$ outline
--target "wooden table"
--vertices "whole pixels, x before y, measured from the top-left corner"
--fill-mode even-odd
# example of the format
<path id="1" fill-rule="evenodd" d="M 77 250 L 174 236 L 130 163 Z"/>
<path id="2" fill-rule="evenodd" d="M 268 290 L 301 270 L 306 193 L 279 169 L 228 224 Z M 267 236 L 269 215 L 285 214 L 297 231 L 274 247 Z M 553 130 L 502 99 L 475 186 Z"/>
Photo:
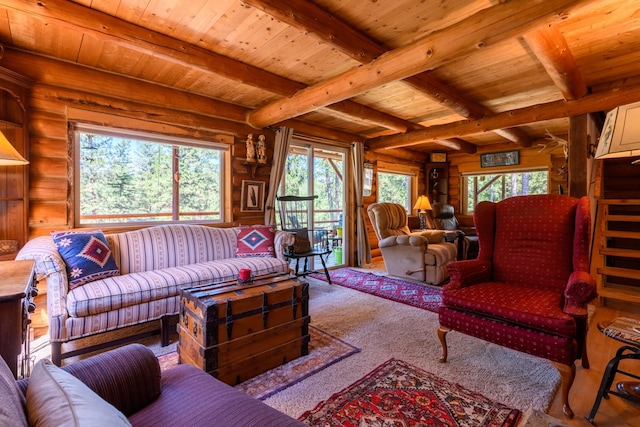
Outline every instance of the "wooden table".
<path id="1" fill-rule="evenodd" d="M 178 327 L 179 337 L 178 350 L 180 363 L 189 363 L 204 370 L 224 382 L 235 385 L 257 375 L 308 353 L 309 334 L 308 327 L 310 319 L 308 311 L 308 283 L 288 274 L 275 274 L 258 277 L 248 284 L 239 284 L 235 281 L 185 288 L 181 290 L 181 305 Z"/>
<path id="2" fill-rule="evenodd" d="M 29 314 L 35 310 L 32 298 L 37 295 L 37 290 L 34 275 L 34 260 L 23 260 L 19 261 L 0 261 L 0 355 L 5 360 L 15 378 L 22 378 L 28 376 L 30 372 L 29 347 Z"/>

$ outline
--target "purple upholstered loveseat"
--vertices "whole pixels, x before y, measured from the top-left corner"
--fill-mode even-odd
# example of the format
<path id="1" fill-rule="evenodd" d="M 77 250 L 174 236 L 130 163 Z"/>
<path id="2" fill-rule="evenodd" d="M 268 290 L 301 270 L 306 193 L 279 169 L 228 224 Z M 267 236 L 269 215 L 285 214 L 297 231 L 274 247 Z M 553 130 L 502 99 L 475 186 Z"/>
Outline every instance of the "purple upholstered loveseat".
<path id="1" fill-rule="evenodd" d="M 61 369 L 73 375 L 72 382 L 77 378 L 97 394 L 97 398 L 112 405 L 109 410 L 118 414 L 126 426 L 127 421 L 134 426 L 265 426 L 270 427 L 303 426 L 303 424 L 190 365 L 179 365 L 162 372 L 157 359 L 149 349 L 139 344 L 130 344 L 60 368 L 50 363 L 49 368 L 57 370 Z M 5 362 L 0 358 L 0 426 L 27 426 L 27 415 L 31 423 L 38 415 L 34 404 L 27 404 L 27 399 L 37 399 L 35 388 L 42 385 L 42 380 L 35 378 L 35 368 L 31 379 L 15 381 Z M 96 405 L 85 409 L 85 415 L 96 417 L 105 425 L 114 425 L 101 416 Z M 83 416 L 81 403 L 73 406 L 71 418 Z M 30 380 L 34 389 L 27 392 Z M 49 387 L 48 394 L 59 387 Z M 61 425 L 59 417 L 53 424 Z M 56 412 L 66 412 L 62 409 Z"/>

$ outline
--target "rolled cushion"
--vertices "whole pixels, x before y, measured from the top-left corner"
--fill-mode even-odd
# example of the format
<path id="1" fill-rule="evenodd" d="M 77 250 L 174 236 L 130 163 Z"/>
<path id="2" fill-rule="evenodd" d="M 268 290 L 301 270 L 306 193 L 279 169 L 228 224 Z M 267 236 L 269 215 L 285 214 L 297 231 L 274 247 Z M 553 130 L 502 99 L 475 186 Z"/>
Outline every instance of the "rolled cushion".
<path id="1" fill-rule="evenodd" d="M 241 227 L 237 240 L 237 247 L 235 255 L 237 257 L 248 257 L 252 256 L 267 257 L 274 257 L 274 246 L 275 226 L 254 226 L 252 227 Z"/>
<path id="2" fill-rule="evenodd" d="M 90 232 L 77 232 L 73 231 L 57 232 L 52 233 L 53 240 L 61 256 L 64 260 L 66 264 L 69 281 L 69 288 L 73 289 L 88 282 L 120 274 L 106 239 L 101 230 Z"/>
<path id="3" fill-rule="evenodd" d="M 36 364 L 30 378 L 27 390 L 27 414 L 30 426 L 96 426 L 100 425 L 109 426 L 131 426 L 126 417 L 114 407 L 102 399 L 88 387 L 72 375 L 55 366 L 51 361 L 44 359 Z"/>

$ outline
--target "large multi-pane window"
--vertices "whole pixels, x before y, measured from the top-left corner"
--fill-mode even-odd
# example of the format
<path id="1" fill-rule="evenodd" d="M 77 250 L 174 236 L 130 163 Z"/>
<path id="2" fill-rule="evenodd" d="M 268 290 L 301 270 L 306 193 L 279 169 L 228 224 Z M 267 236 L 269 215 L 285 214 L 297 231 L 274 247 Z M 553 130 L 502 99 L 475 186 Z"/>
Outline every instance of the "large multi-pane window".
<path id="1" fill-rule="evenodd" d="M 400 204 L 406 208 L 407 212 L 411 212 L 412 206 L 411 200 L 412 196 L 412 184 L 414 175 L 399 173 L 391 171 L 384 171 L 378 170 L 378 202 L 387 202 Z"/>
<path id="2" fill-rule="evenodd" d="M 224 204 L 225 174 L 229 159 L 227 146 L 223 144 L 165 137 L 134 132 L 120 132 L 112 129 L 89 126 L 78 126 L 75 133 L 76 155 L 76 225 L 173 222 L 179 221 L 220 222 L 224 221 L 225 208 Z"/>
<path id="3" fill-rule="evenodd" d="M 472 214 L 476 205 L 482 201 L 491 201 L 496 202 L 506 198 L 520 195 L 543 194 L 548 193 L 548 173 L 546 169 L 542 170 L 514 171 L 502 173 L 465 175 L 463 178 L 463 191 L 464 195 L 463 214 Z"/>

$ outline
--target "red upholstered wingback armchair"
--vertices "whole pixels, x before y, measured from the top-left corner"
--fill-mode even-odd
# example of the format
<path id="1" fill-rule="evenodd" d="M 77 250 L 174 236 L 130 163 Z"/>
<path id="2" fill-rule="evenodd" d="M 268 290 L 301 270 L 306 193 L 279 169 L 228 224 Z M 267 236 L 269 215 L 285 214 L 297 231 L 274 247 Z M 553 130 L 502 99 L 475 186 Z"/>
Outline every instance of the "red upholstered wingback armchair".
<path id="1" fill-rule="evenodd" d="M 447 268 L 450 274 L 450 283 L 443 288 L 443 304 L 439 310 L 440 325 L 438 333 L 443 349 L 442 363 L 447 361 L 446 333 L 453 330 L 552 361 L 561 374 L 563 410 L 568 417 L 574 416 L 567 399 L 575 376 L 575 360 L 581 358 L 583 368 L 589 367 L 586 349 L 587 303 L 596 296 L 595 282 L 588 272 L 591 224 L 588 197 L 579 199 L 560 195 L 535 195 L 508 198 L 497 203 L 481 202 L 476 206 L 474 216 L 480 249 L 478 259 L 450 263 Z"/>

